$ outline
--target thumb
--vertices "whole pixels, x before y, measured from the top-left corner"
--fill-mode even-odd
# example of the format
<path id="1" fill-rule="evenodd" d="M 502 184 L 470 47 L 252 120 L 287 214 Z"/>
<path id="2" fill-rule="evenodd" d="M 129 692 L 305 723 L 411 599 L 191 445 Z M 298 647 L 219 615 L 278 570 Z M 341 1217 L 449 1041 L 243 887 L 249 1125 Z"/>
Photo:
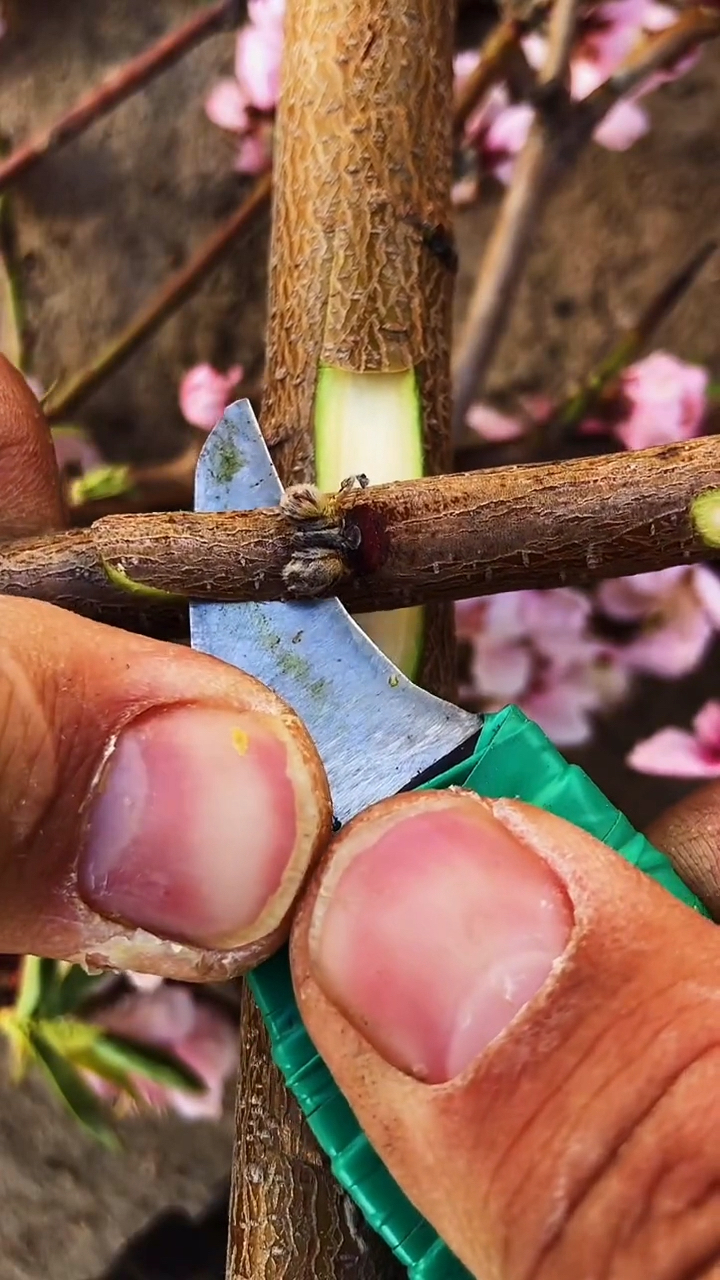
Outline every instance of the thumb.
<path id="1" fill-rule="evenodd" d="M 0 949 L 193 979 L 227 976 L 259 961 L 287 936 L 290 908 L 309 867 L 329 834 L 331 814 L 328 786 L 317 754 L 301 722 L 273 693 L 232 667 L 187 649 L 116 631 L 41 603 L 0 597 Z"/>
<path id="2" fill-rule="evenodd" d="M 555 817 L 525 805 L 450 792 L 397 797 L 360 816 L 333 843 L 294 922 L 292 945 L 293 974 L 302 1017 L 369 1139 L 405 1191 L 474 1276 L 505 1280 L 650 1279 L 704 1276 L 720 1258 L 720 1006 L 718 999 L 720 944 L 718 930 L 588 835 Z"/>

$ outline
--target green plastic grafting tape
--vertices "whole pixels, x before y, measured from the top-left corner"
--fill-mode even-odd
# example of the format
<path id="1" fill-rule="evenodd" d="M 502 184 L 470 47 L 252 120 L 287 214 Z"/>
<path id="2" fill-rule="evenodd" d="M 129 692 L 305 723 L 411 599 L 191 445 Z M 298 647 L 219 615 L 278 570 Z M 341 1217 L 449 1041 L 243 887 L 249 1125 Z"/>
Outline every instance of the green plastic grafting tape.
<path id="1" fill-rule="evenodd" d="M 330 1159 L 334 1175 L 357 1205 L 372 1228 L 380 1234 L 409 1273 L 410 1280 L 471 1280 L 467 1271 L 407 1199 L 368 1142 L 301 1023 L 292 988 L 287 950 L 283 950 L 248 979 L 267 1025 L 276 1062 L 321 1147 Z M 639 834 L 578 767 L 567 764 L 538 727 L 513 706 L 485 718 L 478 746 L 472 758 L 425 785 L 425 790 L 462 786 L 489 798 L 512 798 L 526 801 L 574 823 L 607 844 L 689 906 L 707 916 L 705 908 L 676 874 L 668 860 Z"/>

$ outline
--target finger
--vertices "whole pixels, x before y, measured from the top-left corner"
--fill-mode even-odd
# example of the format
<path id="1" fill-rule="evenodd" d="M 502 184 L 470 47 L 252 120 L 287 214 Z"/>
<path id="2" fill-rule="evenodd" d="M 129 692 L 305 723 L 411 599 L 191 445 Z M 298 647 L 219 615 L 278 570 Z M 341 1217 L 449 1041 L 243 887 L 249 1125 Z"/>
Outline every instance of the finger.
<path id="1" fill-rule="evenodd" d="M 50 431 L 38 402 L 23 376 L 0 354 L 0 538 L 30 536 L 63 526 L 65 518 L 60 485 Z"/>
<path id="2" fill-rule="evenodd" d="M 304 876 L 328 834 L 332 817 L 327 783 L 312 742 L 296 716 L 268 690 L 230 666 L 189 650 L 118 632 L 36 602 L 0 598 L 0 949 L 188 978 L 228 975 L 260 960 L 286 937 L 289 910 Z"/>
<path id="3" fill-rule="evenodd" d="M 587 834 L 539 810 L 508 801 L 484 802 L 467 792 L 400 796 L 358 818 L 333 842 L 300 907 L 290 940 L 294 982 L 306 1027 L 371 1142 L 408 1195 L 474 1276 L 511 1280 L 576 1280 L 580 1276 L 641 1280 L 705 1275 L 709 1259 L 720 1259 L 720 1002 L 718 998 L 719 936 L 713 926 Z"/>
<path id="4" fill-rule="evenodd" d="M 651 841 L 668 855 L 682 879 L 707 906 L 716 921 L 720 921 L 720 782 L 713 782 L 690 795 L 668 810 L 652 826 L 648 834 Z"/>

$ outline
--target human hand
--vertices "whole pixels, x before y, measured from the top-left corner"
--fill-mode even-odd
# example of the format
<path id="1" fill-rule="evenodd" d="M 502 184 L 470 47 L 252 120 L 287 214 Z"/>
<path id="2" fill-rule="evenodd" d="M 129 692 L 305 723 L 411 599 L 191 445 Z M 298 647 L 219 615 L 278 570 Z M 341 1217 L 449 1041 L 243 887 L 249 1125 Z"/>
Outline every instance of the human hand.
<path id="1" fill-rule="evenodd" d="M 588 834 L 555 817 L 519 803 L 444 792 L 389 799 L 354 821 L 333 842 L 302 901 L 291 938 L 291 959 L 299 1007 L 309 1032 L 377 1151 L 410 1198 L 478 1280 L 693 1280 L 720 1274 L 720 932 Z M 713 785 L 672 810 L 649 834 L 718 917 L 720 906 L 720 784 Z"/>
<path id="2" fill-rule="evenodd" d="M 257 963 L 286 937 L 290 909 L 312 860 L 330 835 L 331 809 L 327 783 L 317 752 L 299 719 L 268 690 L 230 666 L 180 646 L 160 643 L 105 627 L 43 603 L 0 597 L 0 949 L 186 979 L 224 977 Z M 0 357 L 0 537 L 32 536 L 63 525 L 65 520 L 49 430 L 35 399 L 21 375 Z"/>

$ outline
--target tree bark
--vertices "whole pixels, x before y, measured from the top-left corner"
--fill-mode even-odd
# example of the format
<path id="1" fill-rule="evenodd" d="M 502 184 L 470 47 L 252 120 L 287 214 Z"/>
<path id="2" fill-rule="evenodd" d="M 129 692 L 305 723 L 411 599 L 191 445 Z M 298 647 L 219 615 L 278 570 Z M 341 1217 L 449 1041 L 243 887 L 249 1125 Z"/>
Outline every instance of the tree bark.
<path id="1" fill-rule="evenodd" d="M 262 425 L 284 485 L 312 479 L 316 379 L 320 363 L 354 371 L 414 369 L 422 392 L 426 470 L 434 474 L 450 466 L 449 384 L 452 272 L 428 247 L 437 228 L 449 224 L 454 4 L 449 0 L 288 0 L 285 21 L 285 55 L 276 140 L 269 327 Z M 247 998 L 242 1021 L 244 1075 L 238 1095 L 236 1160 L 231 1212 L 230 1280 L 340 1280 L 373 1280 L 401 1273 L 391 1256 L 351 1214 L 270 1060 L 259 1014 Z M 453 689 L 454 658 L 450 606 L 439 606 L 427 620 L 421 677 L 443 693 Z"/>

